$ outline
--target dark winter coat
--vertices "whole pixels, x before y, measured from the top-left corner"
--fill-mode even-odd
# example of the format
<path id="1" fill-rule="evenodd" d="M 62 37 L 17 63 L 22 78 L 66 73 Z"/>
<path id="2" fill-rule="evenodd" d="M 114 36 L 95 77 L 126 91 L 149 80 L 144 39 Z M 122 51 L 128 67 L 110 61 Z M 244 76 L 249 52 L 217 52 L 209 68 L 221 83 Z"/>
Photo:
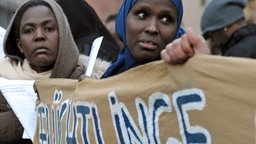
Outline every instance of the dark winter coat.
<path id="1" fill-rule="evenodd" d="M 228 56 L 241 57 L 252 58 L 256 58 L 256 24 L 250 24 L 248 25 L 243 27 L 239 29 L 233 33 L 231 38 L 228 42 L 225 47 L 225 48 L 227 48 L 222 50 L 223 54 L 223 56 Z"/>

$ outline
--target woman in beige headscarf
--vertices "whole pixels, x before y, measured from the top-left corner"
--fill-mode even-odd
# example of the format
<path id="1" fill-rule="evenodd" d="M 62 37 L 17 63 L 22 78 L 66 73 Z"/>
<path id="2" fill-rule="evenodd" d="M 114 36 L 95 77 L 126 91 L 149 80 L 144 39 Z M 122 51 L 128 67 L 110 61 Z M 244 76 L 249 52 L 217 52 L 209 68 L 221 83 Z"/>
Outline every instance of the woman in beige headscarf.
<path id="1" fill-rule="evenodd" d="M 20 7 L 18 8 L 11 21 L 7 29 L 4 41 L 4 51 L 7 57 L 0 61 L 0 76 L 9 79 L 36 80 L 50 78 L 64 78 L 79 79 L 84 72 L 86 67 L 85 63 L 88 58 L 81 56 L 79 57 L 79 53 L 72 36 L 68 22 L 60 6 L 54 0 L 33 0 L 25 3 Z M 0 96 L 0 143 L 9 143 L 13 144 L 18 143 L 20 144 L 25 143 L 31 143 L 31 141 L 22 139 L 23 129 L 15 115 L 2 96 Z M 95 74 L 100 76 L 109 65 L 108 63 L 103 64 L 97 73 Z"/>

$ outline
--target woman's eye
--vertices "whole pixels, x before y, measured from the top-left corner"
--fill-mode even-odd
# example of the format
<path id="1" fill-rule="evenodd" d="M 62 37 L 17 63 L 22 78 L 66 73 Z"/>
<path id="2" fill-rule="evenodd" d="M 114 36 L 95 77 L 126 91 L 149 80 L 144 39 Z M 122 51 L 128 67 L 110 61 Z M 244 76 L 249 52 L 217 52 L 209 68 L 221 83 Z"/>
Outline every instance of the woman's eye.
<path id="1" fill-rule="evenodd" d="M 50 27 L 46 27 L 45 29 L 47 32 L 51 32 L 54 31 L 54 28 Z"/>
<path id="2" fill-rule="evenodd" d="M 45 28 L 45 31 L 49 32 L 53 31 L 53 29 L 48 27 L 49 28 Z"/>
<path id="3" fill-rule="evenodd" d="M 145 17 L 145 13 L 144 12 L 140 12 L 137 14 L 140 19 L 144 19 Z"/>
<path id="4" fill-rule="evenodd" d="M 33 33 L 33 29 L 25 29 L 24 32 L 26 34 L 28 34 Z"/>
<path id="5" fill-rule="evenodd" d="M 162 23 L 167 24 L 171 23 L 172 21 L 173 20 L 169 17 L 163 17 L 161 20 Z"/>
<path id="6" fill-rule="evenodd" d="M 164 23 L 168 23 L 169 21 L 169 19 L 165 17 L 164 18 L 163 17 L 161 21 Z"/>

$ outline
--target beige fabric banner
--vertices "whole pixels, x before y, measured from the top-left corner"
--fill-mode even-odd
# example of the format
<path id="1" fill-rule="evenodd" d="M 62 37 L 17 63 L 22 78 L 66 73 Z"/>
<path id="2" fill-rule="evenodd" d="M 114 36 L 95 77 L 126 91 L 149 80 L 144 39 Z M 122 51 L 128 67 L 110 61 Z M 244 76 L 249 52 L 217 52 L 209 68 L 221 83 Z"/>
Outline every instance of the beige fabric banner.
<path id="1" fill-rule="evenodd" d="M 195 143 L 200 144 L 251 144 L 256 142 L 256 75 L 256 60 L 237 58 L 228 58 L 216 56 L 204 55 L 196 55 L 183 65 L 173 66 L 167 64 L 162 61 L 154 62 L 131 70 L 117 76 L 102 80 L 97 80 L 87 79 L 80 82 L 66 79 L 42 80 L 36 81 L 36 85 L 40 96 L 40 101 L 37 105 L 37 127 L 34 139 L 34 143 L 63 143 L 71 144 L 75 143 L 108 144 L 126 144 L 130 143 L 143 144 L 147 143 L 154 144 L 160 143 L 179 144 Z"/>

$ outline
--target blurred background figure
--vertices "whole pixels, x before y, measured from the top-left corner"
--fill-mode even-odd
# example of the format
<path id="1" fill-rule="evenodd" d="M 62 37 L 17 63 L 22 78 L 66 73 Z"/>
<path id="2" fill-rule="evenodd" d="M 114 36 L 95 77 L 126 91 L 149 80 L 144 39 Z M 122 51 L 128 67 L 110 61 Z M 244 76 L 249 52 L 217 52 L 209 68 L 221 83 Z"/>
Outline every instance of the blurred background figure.
<path id="1" fill-rule="evenodd" d="M 255 39 L 256 39 L 256 24 L 247 24 L 245 18 L 244 9 L 248 4 L 248 0 L 224 0 L 220 1 L 216 0 L 211 0 L 205 8 L 201 20 L 201 27 L 202 33 L 205 39 L 209 39 L 211 44 L 212 54 L 216 54 L 226 56 L 232 56 L 252 58 L 256 58 L 256 49 L 255 47 L 256 43 Z"/>
<path id="2" fill-rule="evenodd" d="M 118 44 L 121 49 L 123 45 L 123 44 L 121 40 L 116 33 L 115 27 L 116 19 L 117 14 L 112 14 L 108 16 L 104 23 L 106 27 L 112 35 Z"/>

